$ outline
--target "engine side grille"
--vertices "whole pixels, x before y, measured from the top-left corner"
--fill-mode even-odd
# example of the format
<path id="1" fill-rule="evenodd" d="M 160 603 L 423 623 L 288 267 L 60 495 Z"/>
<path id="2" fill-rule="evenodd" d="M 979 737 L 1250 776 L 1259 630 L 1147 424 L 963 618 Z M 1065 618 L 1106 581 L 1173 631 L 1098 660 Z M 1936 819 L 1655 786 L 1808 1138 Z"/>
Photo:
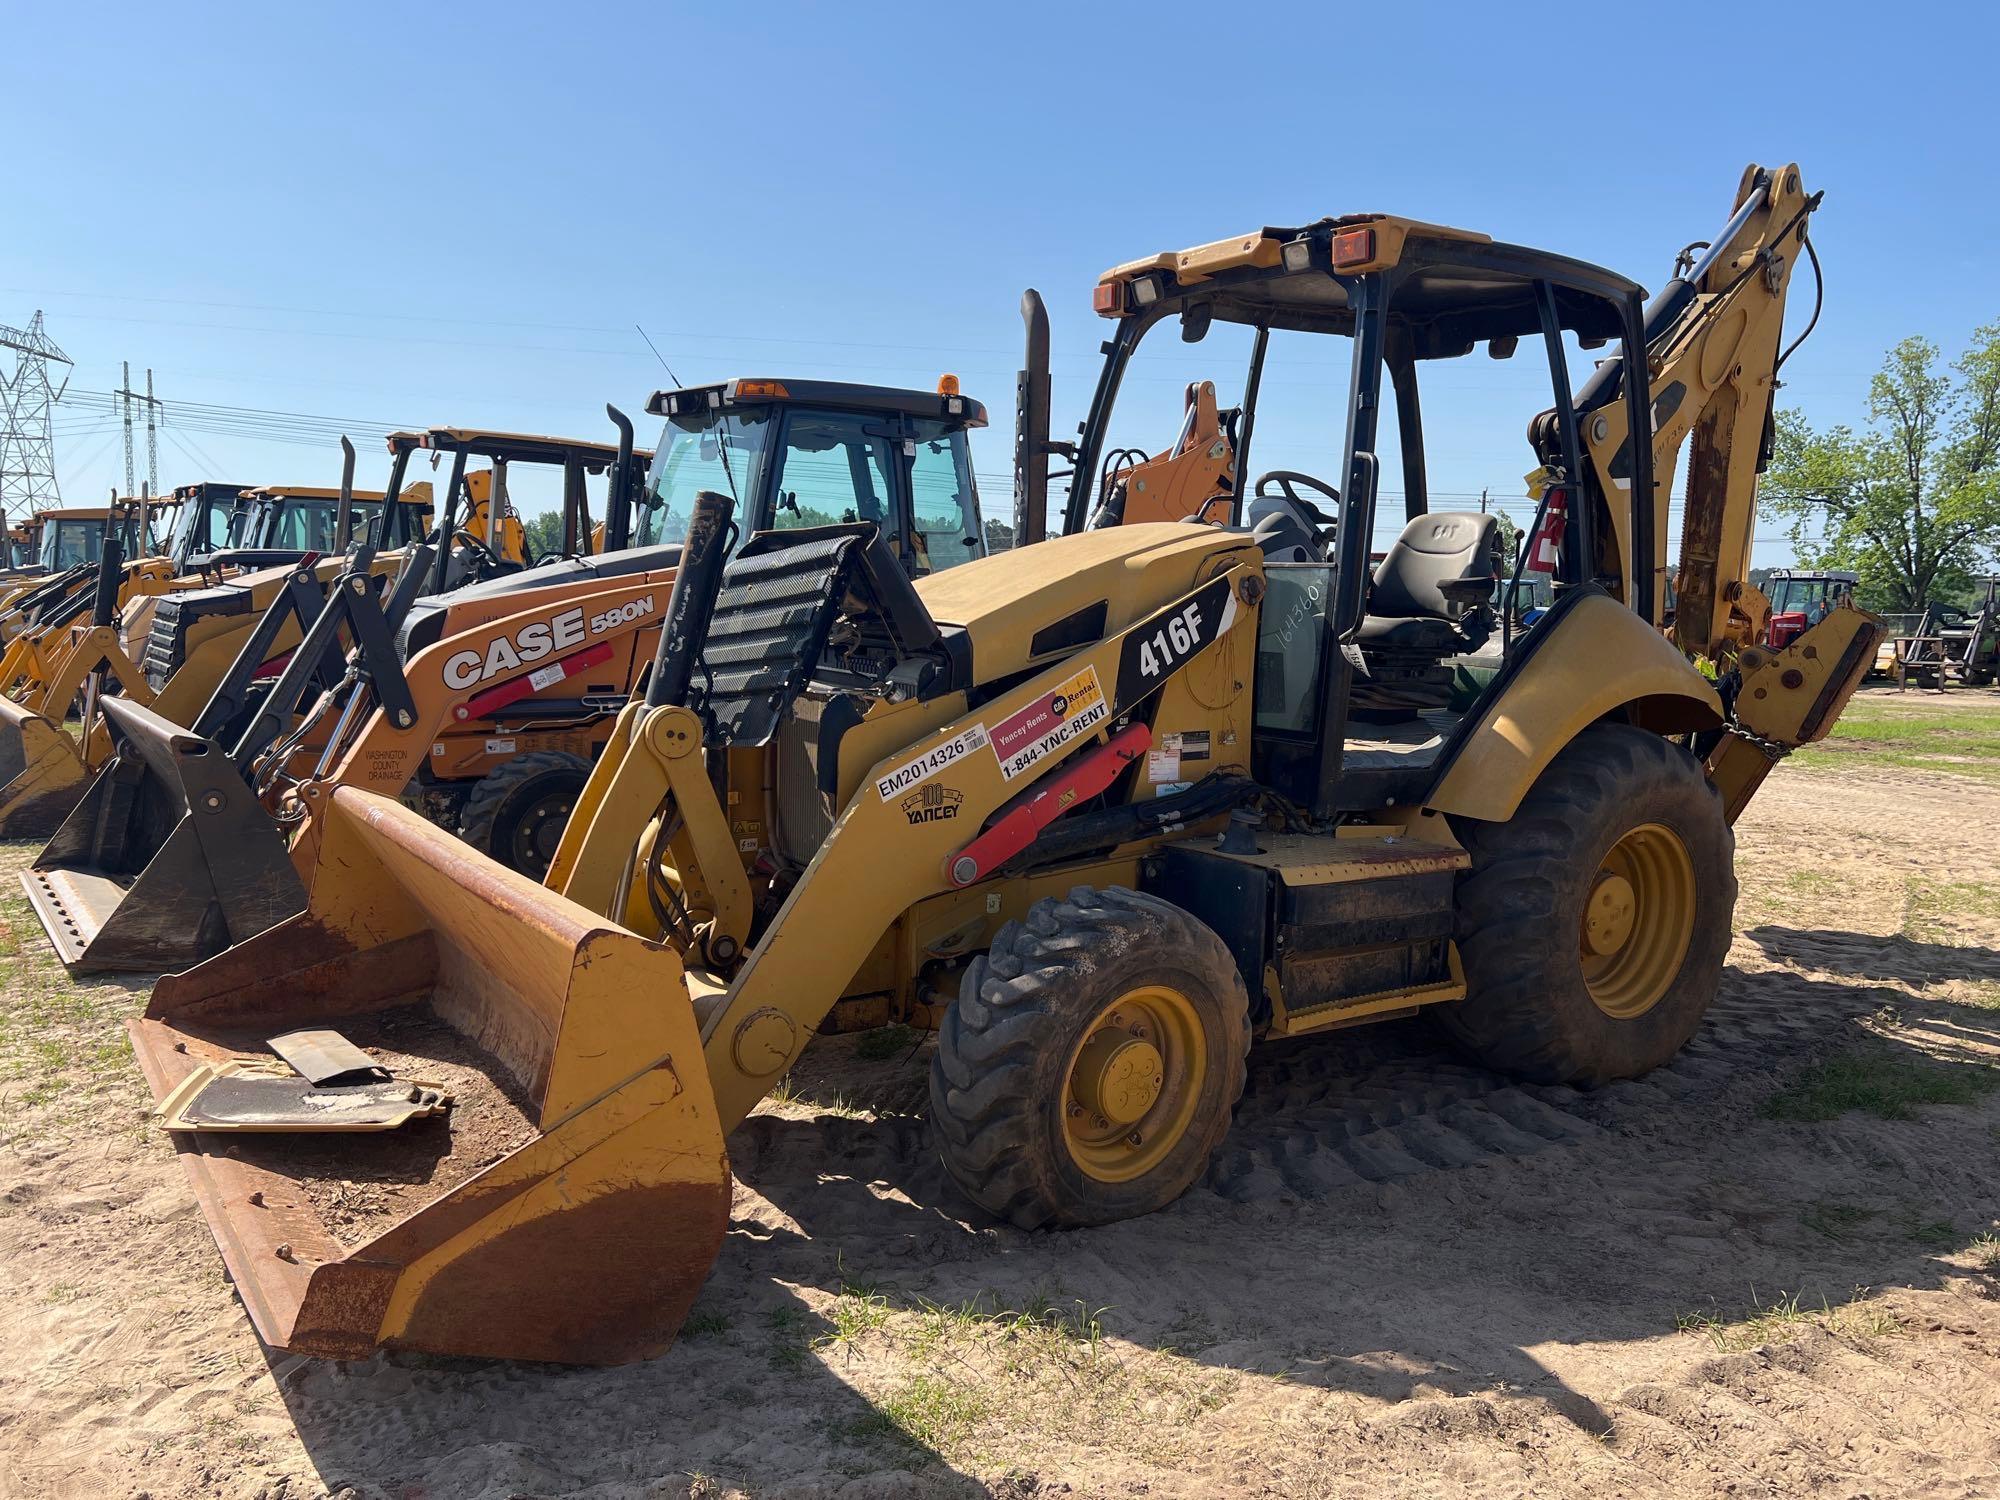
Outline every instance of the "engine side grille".
<path id="1" fill-rule="evenodd" d="M 156 605 L 141 664 L 147 681 L 157 691 L 163 689 L 168 679 L 186 662 L 191 628 L 202 619 L 243 615 L 251 610 L 252 598 L 248 590 L 236 588 L 212 588 L 165 595 Z"/>
<path id="2" fill-rule="evenodd" d="M 840 599 L 845 560 L 856 538 L 844 534 L 732 560 L 725 573 L 700 659 L 710 679 L 707 704 L 729 743 L 744 746 L 768 744 L 787 700 L 802 687 L 818 661 Z"/>

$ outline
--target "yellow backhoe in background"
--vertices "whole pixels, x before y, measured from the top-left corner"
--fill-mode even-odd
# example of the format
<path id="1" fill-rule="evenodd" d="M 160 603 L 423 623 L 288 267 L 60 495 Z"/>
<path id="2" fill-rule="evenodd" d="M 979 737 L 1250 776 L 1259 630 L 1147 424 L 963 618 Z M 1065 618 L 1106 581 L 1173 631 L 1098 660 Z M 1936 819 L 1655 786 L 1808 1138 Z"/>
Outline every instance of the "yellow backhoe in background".
<path id="1" fill-rule="evenodd" d="M 986 421 L 983 406 L 960 395 L 834 382 L 746 379 L 655 394 L 648 409 L 666 419 L 660 454 L 631 448 L 631 424 L 613 409 L 620 445 L 443 428 L 390 440 L 455 461 L 552 466 L 562 474 L 565 524 L 558 557 L 422 597 L 410 576 L 399 580 L 378 635 L 354 627 L 372 606 L 349 608 L 344 574 L 287 669 L 249 722 L 211 706 L 187 727 L 133 703 L 106 709 L 118 754 L 32 866 L 25 880 L 43 926 L 67 965 L 157 971 L 196 962 L 305 907 L 304 875 L 316 861 L 323 812 L 336 788 L 351 785 L 403 799 L 499 862 L 538 877 L 546 870 L 575 799 L 654 648 L 693 497 L 709 482 L 738 485 L 748 514 L 766 524 L 868 518 L 913 575 L 966 563 L 985 550 L 966 434 Z M 345 667 L 325 694 L 309 692 L 312 661 L 345 641 Z M 614 501 L 593 524 L 584 477 L 609 468 Z M 406 565 L 462 584 L 464 559 L 447 565 L 428 548 Z M 886 430 L 907 428 L 923 451 L 904 474 Z M 298 728 L 269 706 L 312 700 Z M 453 532 L 483 538 L 483 519 L 453 525 Z M 232 685 L 210 703 L 237 701 Z"/>
<path id="2" fill-rule="evenodd" d="M 353 493 L 351 481 L 341 491 L 270 488 L 245 492 L 227 531 L 247 544 L 210 551 L 192 551 L 211 534 L 219 494 L 188 495 L 169 537 L 186 553 L 169 552 L 152 536 L 141 543 L 130 519 L 118 535 L 102 531 L 83 561 L 18 599 L 9 614 L 24 623 L 0 657 L 0 837 L 47 837 L 66 817 L 112 749 L 97 706 L 105 683 L 128 701 L 150 704 L 169 717 L 188 717 L 200 707 L 258 615 L 282 598 L 303 557 L 314 557 L 321 586 L 338 568 L 338 558 L 320 562 L 311 550 L 274 545 L 281 528 L 313 527 L 319 513 L 329 528 L 344 507 L 346 528 L 379 522 L 383 496 Z M 426 492 L 389 506 L 390 546 L 408 546 L 430 510 Z M 164 633 L 176 651 L 163 661 L 154 650 Z M 297 628 L 275 643 L 282 650 L 297 641 Z M 393 551 L 380 565 L 386 572 L 397 559 Z"/>
<path id="3" fill-rule="evenodd" d="M 330 793 L 306 912 L 157 987 L 132 1040 L 251 1319 L 272 1346 L 343 1358 L 384 1346 L 529 1359 L 618 1362 L 666 1347 L 719 1248 L 731 1202 L 726 1139 L 824 1026 L 935 1024 L 930 1113 L 943 1163 L 974 1203 L 1021 1226 L 1099 1224 L 1155 1210 L 1187 1190 L 1227 1132 L 1251 1043 L 1427 1011 L 1485 1063 L 1532 1078 L 1587 1085 L 1646 1072 L 1684 1045 L 1714 997 L 1733 927 L 1733 821 L 1779 757 L 1826 734 L 1872 657 L 1878 623 L 1840 606 L 1780 651 L 1768 648 L 1747 567 L 1788 289 L 1817 201 L 1788 167 L 1746 171 L 1724 230 L 1653 300 L 1616 272 L 1481 234 L 1370 213 L 1266 230 L 1123 264 L 1100 280 L 1094 304 L 1113 324 L 1095 397 L 1074 446 L 1049 440 L 1045 327 L 1033 298 L 1017 447 L 1017 547 L 913 582 L 869 522 L 765 531 L 731 546 L 736 498 L 711 488 L 696 505 L 644 695 L 624 709 L 540 886 L 477 855 L 396 801 L 347 785 Z M 1114 487 L 1178 483 L 1176 473 L 1104 460 L 1121 379 L 1149 332 L 1167 322 L 1197 342 L 1215 324 L 1253 331 L 1246 442 L 1272 336 L 1337 340 L 1352 369 L 1333 472 L 1253 492 L 1211 467 L 1195 519 L 1090 528 Z M 1429 508 L 1416 389 L 1436 364 L 1480 351 L 1547 361 L 1548 401 L 1528 430 L 1555 603 L 1519 635 L 1492 610 L 1508 581 L 1492 516 Z M 300 1029 L 335 1029 L 379 1075 L 344 1093 L 293 1044 Z M 1399 448 L 1406 509 L 1396 543 L 1370 565 L 1385 445 Z M 1672 637 L 1663 631 L 1672 477 L 1690 444 Z M 1068 463 L 1063 535 L 1043 539 L 1051 455 Z M 1566 339 L 1612 354 L 1575 382 Z M 1213 466 L 1212 444 L 1174 442 L 1163 456 Z M 366 1177 L 380 1211 L 357 1212 L 341 1184 Z M 361 1132 L 328 1137 L 332 1099 Z M 1385 386 L 1396 392 L 1396 433 L 1379 431 Z"/>

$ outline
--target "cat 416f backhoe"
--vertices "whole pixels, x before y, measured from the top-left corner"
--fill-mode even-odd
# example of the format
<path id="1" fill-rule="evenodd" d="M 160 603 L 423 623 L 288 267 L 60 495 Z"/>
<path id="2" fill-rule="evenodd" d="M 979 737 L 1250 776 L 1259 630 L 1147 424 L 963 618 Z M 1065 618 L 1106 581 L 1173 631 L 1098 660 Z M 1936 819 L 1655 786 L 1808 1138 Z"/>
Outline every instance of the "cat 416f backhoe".
<path id="1" fill-rule="evenodd" d="M 1649 305 L 1631 280 L 1563 256 L 1387 215 L 1358 215 L 1254 233 L 1119 266 L 1095 293 L 1112 330 L 1096 395 L 1073 448 L 1048 439 L 1045 366 L 1023 374 L 1015 549 L 912 582 L 869 523 L 763 532 L 730 549 L 731 497 L 710 492 L 696 506 L 645 694 L 624 710 L 539 887 L 360 785 L 331 793 L 305 914 L 158 987 L 131 1035 L 155 1095 L 186 1100 L 212 1066 L 271 1059 L 272 1036 L 320 1025 L 397 1048 L 397 1082 L 451 1059 L 493 1087 L 460 1087 L 452 1125 L 302 1140 L 296 1110 L 235 1117 L 276 1133 L 177 1133 L 176 1144 L 250 1316 L 270 1345 L 341 1358 L 382 1346 L 577 1362 L 633 1359 L 668 1344 L 721 1242 L 731 1203 L 725 1140 L 825 1025 L 937 1021 L 930 1099 L 938 1151 L 972 1200 L 1020 1225 L 1094 1225 L 1158 1209 L 1194 1182 L 1227 1130 L 1251 1043 L 1426 1009 L 1488 1063 L 1539 1079 L 1591 1084 L 1655 1068 L 1688 1040 L 1715 993 L 1732 928 L 1734 819 L 1780 756 L 1826 732 L 1862 673 L 1879 626 L 1844 605 L 1776 652 L 1745 577 L 1787 287 L 1816 202 L 1793 167 L 1745 173 L 1727 227 Z M 1241 495 L 1217 485 L 1207 519 L 1092 529 L 1105 439 L 1120 380 L 1148 332 L 1169 319 L 1197 335 L 1212 321 L 1282 332 L 1342 340 L 1353 360 L 1326 527 L 1275 495 L 1252 527 Z M 1489 516 L 1427 509 L 1415 382 L 1433 362 L 1521 344 L 1547 356 L 1553 400 L 1529 430 L 1560 587 L 1545 618 L 1487 652 L 1501 564 Z M 1407 522 L 1371 569 L 1384 381 L 1395 383 Z M 403 1219 L 337 1232 L 320 1215 L 358 1177 L 422 1205 Z M 1672 471 L 1692 440 L 1672 639 L 1661 630 Z M 1050 454 L 1072 469 L 1063 536 L 1041 541 Z M 484 1167 L 451 1154 L 448 1136 L 473 1125 L 511 1148 Z M 1573 388 L 1564 334 L 1616 350 Z"/>
<path id="2" fill-rule="evenodd" d="M 649 409 L 666 419 L 659 454 L 630 450 L 631 426 L 614 409 L 621 449 L 499 434 L 433 432 L 425 446 L 505 463 L 564 462 L 565 530 L 560 559 L 412 601 L 407 576 L 390 600 L 381 632 L 352 628 L 375 607 L 339 582 L 268 704 L 295 702 L 307 689 L 306 666 L 337 640 L 352 642 L 337 680 L 297 725 L 270 712 L 233 724 L 225 738 L 179 728 L 132 704 L 109 709 L 119 757 L 24 877 L 56 950 L 75 968 L 160 970 L 196 962 L 301 910 L 318 849 L 322 815 L 335 788 L 350 785 L 401 798 L 493 859 L 538 878 L 546 869 L 574 802 L 654 648 L 693 498 L 709 484 L 732 485 L 764 526 L 872 521 L 913 576 L 968 562 L 985 551 L 966 433 L 986 421 L 983 406 L 961 395 L 825 382 L 746 379 L 656 394 Z M 594 557 L 583 471 L 605 461 L 634 482 L 612 481 L 609 493 L 633 499 L 608 508 Z M 232 677 L 197 724 L 229 719 Z"/>

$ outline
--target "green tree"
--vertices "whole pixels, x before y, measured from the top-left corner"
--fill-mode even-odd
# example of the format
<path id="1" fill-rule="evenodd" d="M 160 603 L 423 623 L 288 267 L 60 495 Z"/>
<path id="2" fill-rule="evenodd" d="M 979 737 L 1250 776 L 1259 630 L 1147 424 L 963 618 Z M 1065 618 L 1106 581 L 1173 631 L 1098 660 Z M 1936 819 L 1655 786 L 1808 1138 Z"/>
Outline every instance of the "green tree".
<path id="1" fill-rule="evenodd" d="M 562 544 L 563 520 L 561 511 L 548 511 L 524 521 L 525 537 L 530 556 L 537 559 L 559 553 Z"/>
<path id="2" fill-rule="evenodd" d="M 1945 369 L 1937 345 L 1917 336 L 1898 343 L 1871 382 L 1868 426 L 1859 432 L 1841 424 L 1820 431 L 1797 409 L 1778 413 L 1774 456 L 1761 493 L 1771 511 L 1789 521 L 1791 540 L 1804 565 L 1854 570 L 1863 604 L 1890 611 L 1916 610 L 1928 598 L 1962 598 L 2000 543 L 2000 322 L 1977 328 L 1967 349 Z"/>

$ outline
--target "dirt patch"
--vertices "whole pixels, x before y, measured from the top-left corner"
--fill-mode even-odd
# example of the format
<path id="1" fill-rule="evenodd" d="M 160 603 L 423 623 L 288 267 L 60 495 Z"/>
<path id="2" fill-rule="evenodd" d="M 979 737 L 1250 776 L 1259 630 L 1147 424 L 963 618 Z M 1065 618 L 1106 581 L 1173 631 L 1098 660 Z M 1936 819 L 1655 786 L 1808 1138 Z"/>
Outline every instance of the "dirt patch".
<path id="1" fill-rule="evenodd" d="M 1982 1085 L 2000 1054 L 2000 786 L 1936 772 L 1781 766 L 1739 828 L 1739 935 L 1710 1021 L 1679 1060 L 1646 1078 L 1591 1092 L 1523 1085 L 1468 1063 L 1419 1019 L 1258 1049 L 1237 1124 L 1203 1184 L 1167 1212 L 1096 1232 L 1025 1235 L 977 1216 L 949 1187 L 920 1118 L 927 1040 L 825 1038 L 729 1143 L 737 1175 L 731 1233 L 677 1346 L 659 1361 L 574 1371 L 393 1356 L 340 1365 L 264 1356 L 248 1328 L 167 1144 L 143 1127 L 144 1092 L 116 1047 L 115 1017 L 139 1005 L 139 992 L 66 986 L 35 945 L 5 965 L 6 1131 L 0 1174 L 0 1495 L 482 1500 L 512 1497 L 1201 1496 L 1978 1496 L 2000 1475 L 2000 1094 Z M 380 1038 L 420 1073 L 438 1049 L 406 1035 Z M 434 1171 L 504 1144 L 453 1138 Z"/>
<path id="2" fill-rule="evenodd" d="M 335 1135 L 245 1136 L 231 1142 L 231 1154 L 297 1180 L 328 1230 L 349 1249 L 367 1241 L 532 1139 L 537 1132 L 525 1097 L 496 1061 L 424 1007 L 411 1006 L 341 1021 L 340 1031 L 398 1077 L 435 1084 L 447 1090 L 452 1102 L 445 1116 L 419 1120 L 395 1131 Z M 245 1055 L 271 1055 L 255 1038 L 219 1039 Z"/>

